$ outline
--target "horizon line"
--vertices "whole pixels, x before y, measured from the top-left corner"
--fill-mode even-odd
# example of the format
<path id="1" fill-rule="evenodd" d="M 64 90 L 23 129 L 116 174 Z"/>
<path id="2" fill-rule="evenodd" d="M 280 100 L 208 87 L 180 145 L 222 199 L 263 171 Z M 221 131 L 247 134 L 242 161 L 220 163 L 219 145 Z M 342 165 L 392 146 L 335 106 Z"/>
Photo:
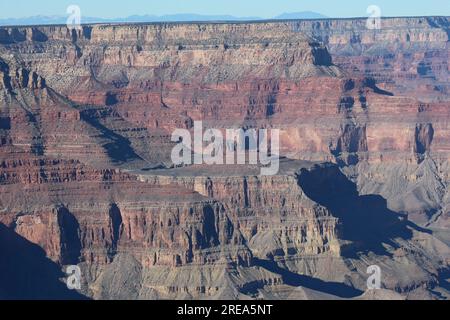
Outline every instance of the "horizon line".
<path id="1" fill-rule="evenodd" d="M 116 25 L 151 25 L 174 24 L 235 24 L 258 23 L 283 22 L 296 21 L 318 21 L 341 20 L 366 20 L 370 17 L 364 16 L 354 17 L 341 17 L 335 18 L 331 17 L 317 18 L 303 18 L 281 19 L 272 18 L 264 19 L 265 18 L 250 20 L 215 20 L 169 21 L 129 22 L 121 21 L 81 23 L 80 26 Z M 424 18 L 445 18 L 450 19 L 450 15 L 425 15 L 421 16 L 382 16 L 381 19 L 401 19 Z M 54 24 L 48 23 L 50 24 L 35 24 L 13 25 L 0 25 L 0 28 L 35 27 L 67 26 L 67 24 L 58 23 Z M 10 18 L 5 18 L 0 20 L 5 20 Z M 17 19 L 23 19 L 22 17 Z M 114 18 L 110 19 L 114 21 Z"/>

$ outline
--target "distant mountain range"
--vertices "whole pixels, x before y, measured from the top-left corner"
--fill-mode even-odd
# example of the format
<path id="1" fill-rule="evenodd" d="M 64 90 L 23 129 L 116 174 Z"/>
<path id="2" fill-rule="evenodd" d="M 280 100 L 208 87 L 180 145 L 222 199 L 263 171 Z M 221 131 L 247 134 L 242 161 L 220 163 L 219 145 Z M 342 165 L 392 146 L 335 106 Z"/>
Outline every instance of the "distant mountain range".
<path id="1" fill-rule="evenodd" d="M 160 22 L 170 22 L 207 21 L 244 21 L 267 20 L 263 18 L 254 16 L 248 17 L 238 17 L 230 15 L 211 15 L 189 14 L 174 14 L 161 16 L 153 15 L 133 15 L 128 17 L 120 18 L 83 17 L 81 22 L 85 24 L 94 23 L 125 23 Z M 45 16 L 39 15 L 25 18 L 12 18 L 0 19 L 0 25 L 37 25 L 60 24 L 65 24 L 67 21 L 67 17 L 63 16 Z M 322 19 L 327 17 L 316 12 L 304 11 L 305 12 L 285 13 L 272 18 L 273 20 L 296 19 Z"/>

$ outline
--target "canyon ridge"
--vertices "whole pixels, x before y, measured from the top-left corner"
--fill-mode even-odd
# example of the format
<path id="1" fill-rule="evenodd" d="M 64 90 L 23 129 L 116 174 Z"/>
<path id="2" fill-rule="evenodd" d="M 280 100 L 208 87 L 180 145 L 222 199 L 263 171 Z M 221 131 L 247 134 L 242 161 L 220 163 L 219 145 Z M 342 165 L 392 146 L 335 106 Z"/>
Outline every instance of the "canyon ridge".
<path id="1" fill-rule="evenodd" d="M 446 299 L 450 298 L 450 140 L 449 17 L 382 18 L 381 29 L 367 30 L 366 19 L 339 19 L 209 23 L 94 24 L 71 30 L 64 26 L 0 27 L 0 299 Z M 274 176 L 261 176 L 259 165 L 205 165 L 175 166 L 170 159 L 175 144 L 170 137 L 175 129 L 193 130 L 195 121 L 201 121 L 206 128 L 280 129 L 280 171 Z M 64 283 L 66 266 L 78 265 L 82 273 L 80 291 L 69 291 Z M 368 266 L 380 266 L 382 290 L 367 290 Z"/>

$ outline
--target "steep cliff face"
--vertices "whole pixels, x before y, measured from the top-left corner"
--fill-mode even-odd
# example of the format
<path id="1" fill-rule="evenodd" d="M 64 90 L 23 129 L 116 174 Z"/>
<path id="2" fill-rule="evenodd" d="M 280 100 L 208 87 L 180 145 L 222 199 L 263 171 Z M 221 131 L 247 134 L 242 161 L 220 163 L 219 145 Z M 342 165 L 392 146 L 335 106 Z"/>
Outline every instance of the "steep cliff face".
<path id="1" fill-rule="evenodd" d="M 367 30 L 364 19 L 209 24 L 93 25 L 74 32 L 63 26 L 33 27 L 0 27 L 0 232 L 14 230 L 19 243 L 33 243 L 41 247 L 52 261 L 60 266 L 78 264 L 83 270 L 83 294 L 98 299 L 121 298 L 303 298 L 311 296 L 357 297 L 366 290 L 367 265 L 383 265 L 383 286 L 408 298 L 436 298 L 448 296 L 444 277 L 448 273 L 449 251 L 448 244 L 450 131 L 449 126 L 448 17 L 383 19 L 381 30 Z M 278 175 L 261 177 L 257 166 L 193 166 L 174 169 L 170 159 L 172 130 L 180 128 L 191 130 L 198 119 L 208 128 L 280 128 L 280 152 L 283 157 Z"/>
<path id="2" fill-rule="evenodd" d="M 327 254 L 333 256 L 340 256 L 340 247 L 338 242 L 339 222 L 337 218 L 332 216 L 329 211 L 310 200 L 298 185 L 295 172 L 292 168 L 284 174 L 273 177 L 243 176 L 230 175 L 225 168 L 219 176 L 207 168 L 203 168 L 203 172 L 194 176 L 188 170 L 178 169 L 162 172 L 163 175 L 145 174 L 140 174 L 139 179 L 152 185 L 177 185 L 197 192 L 202 195 L 219 200 L 229 214 L 233 225 L 238 226 L 240 231 L 247 241 L 254 255 L 262 259 L 269 257 L 280 259 L 295 259 L 303 255 Z M 293 162 L 292 166 L 297 169 L 305 163 Z"/>

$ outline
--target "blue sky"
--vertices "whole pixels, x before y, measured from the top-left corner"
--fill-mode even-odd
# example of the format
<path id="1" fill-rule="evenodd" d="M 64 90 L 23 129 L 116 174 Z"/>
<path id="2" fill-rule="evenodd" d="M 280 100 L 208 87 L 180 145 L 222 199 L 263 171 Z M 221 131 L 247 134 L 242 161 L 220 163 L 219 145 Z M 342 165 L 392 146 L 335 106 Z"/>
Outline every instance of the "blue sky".
<path id="1" fill-rule="evenodd" d="M 248 16 L 258 16 L 264 18 L 269 18 L 285 12 L 314 11 L 330 17 L 353 17 L 367 16 L 366 10 L 369 5 L 377 5 L 381 8 L 383 16 L 406 16 L 429 15 L 450 15 L 450 0 L 69 0 L 15 0 L 11 1 L 0 0 L 0 18 L 17 18 L 38 15 L 66 15 L 66 9 L 69 4 L 79 4 L 83 15 L 105 18 L 124 17 L 136 14 L 140 15 L 149 14 L 162 15 L 167 14 L 186 13 L 232 15 L 239 17 Z"/>

